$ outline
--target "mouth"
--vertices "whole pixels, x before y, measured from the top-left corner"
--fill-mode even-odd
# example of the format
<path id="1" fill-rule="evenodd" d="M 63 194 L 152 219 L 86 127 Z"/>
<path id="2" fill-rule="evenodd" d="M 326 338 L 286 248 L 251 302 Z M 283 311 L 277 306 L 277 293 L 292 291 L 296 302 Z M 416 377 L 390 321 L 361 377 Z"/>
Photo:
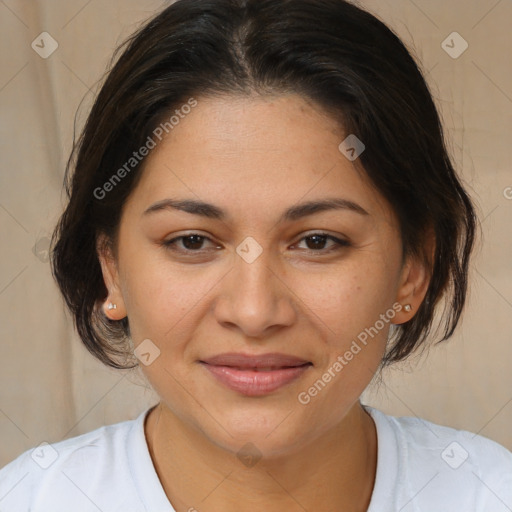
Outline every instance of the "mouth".
<path id="1" fill-rule="evenodd" d="M 309 361 L 285 354 L 277 354 L 249 355 L 237 353 L 227 353 L 218 355 L 199 362 L 217 381 L 232 390 L 247 396 L 263 396 L 284 387 L 302 376 L 313 364 Z"/>

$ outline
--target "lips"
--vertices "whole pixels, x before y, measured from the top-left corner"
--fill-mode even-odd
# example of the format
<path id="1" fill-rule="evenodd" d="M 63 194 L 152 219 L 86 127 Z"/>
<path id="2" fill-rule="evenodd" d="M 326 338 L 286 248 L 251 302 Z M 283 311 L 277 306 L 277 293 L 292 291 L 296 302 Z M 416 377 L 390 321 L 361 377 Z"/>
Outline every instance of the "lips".
<path id="1" fill-rule="evenodd" d="M 240 353 L 225 353 L 203 360 L 204 363 L 216 366 L 224 366 L 233 367 L 239 369 L 253 369 L 262 371 L 270 369 L 272 370 L 276 369 L 285 368 L 296 367 L 311 363 L 308 361 L 294 356 L 276 353 L 271 353 L 259 355 L 248 355 Z"/>
<path id="2" fill-rule="evenodd" d="M 261 396 L 273 392 L 299 378 L 312 364 L 311 362 L 294 356 L 276 353 L 257 355 L 250 355 L 238 353 L 225 353 L 203 360 L 199 361 L 217 381 L 231 389 L 247 396 Z"/>

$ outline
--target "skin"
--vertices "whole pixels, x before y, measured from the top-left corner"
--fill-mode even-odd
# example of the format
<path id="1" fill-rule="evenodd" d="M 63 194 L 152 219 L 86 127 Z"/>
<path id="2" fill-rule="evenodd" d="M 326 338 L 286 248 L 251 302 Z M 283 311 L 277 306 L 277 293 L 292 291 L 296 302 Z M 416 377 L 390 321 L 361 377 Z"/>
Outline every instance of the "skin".
<path id="1" fill-rule="evenodd" d="M 135 347 L 148 338 L 160 349 L 160 356 L 141 370 L 162 400 L 148 415 L 144 429 L 152 458 L 166 495 L 177 511 L 318 511 L 366 511 L 374 485 L 377 457 L 376 427 L 358 400 L 376 372 L 385 350 L 389 326 L 411 320 L 429 287 L 426 269 L 420 261 L 411 258 L 403 262 L 399 228 L 391 207 L 358 170 L 337 148 L 347 134 L 318 106 L 295 94 L 274 96 L 228 97 L 199 97 L 198 104 L 147 157 L 142 178 L 124 207 L 120 228 L 117 259 L 97 245 L 108 294 L 104 312 L 114 320 L 128 316 Z M 277 352 L 298 356 L 314 364 L 298 379 L 263 397 L 247 397 L 226 387 L 201 366 L 197 361 L 224 352 L 264 353 Z M 401 309 L 306 406 L 297 401 L 299 392 L 306 391 L 345 353 L 361 331 L 371 326 L 395 303 L 412 305 L 411 313 Z M 328 210 L 294 221 L 278 222 L 283 210 L 298 203 L 329 197 L 346 198 L 366 209 L 368 216 L 349 210 Z M 143 211 L 157 201 L 170 197 L 198 199 L 212 203 L 228 212 L 225 220 L 208 219 L 178 210 L 164 210 L 144 216 Z M 250 235 L 261 246 L 262 254 L 249 264 L 235 250 Z M 249 441 L 262 456 L 251 468 L 241 463 L 235 454 Z M 316 243 L 305 237 L 317 232 L 329 234 L 352 244 L 338 247 L 328 238 Z M 178 240 L 174 251 L 163 242 L 193 233 L 208 237 L 202 241 Z M 115 311 L 106 308 L 110 300 L 118 305 Z"/>

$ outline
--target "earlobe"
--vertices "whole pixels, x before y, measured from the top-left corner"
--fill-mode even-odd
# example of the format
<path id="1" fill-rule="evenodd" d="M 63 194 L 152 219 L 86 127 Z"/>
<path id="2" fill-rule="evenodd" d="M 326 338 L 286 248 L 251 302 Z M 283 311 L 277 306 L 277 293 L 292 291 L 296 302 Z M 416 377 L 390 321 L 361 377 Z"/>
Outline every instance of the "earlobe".
<path id="1" fill-rule="evenodd" d="M 419 254 L 409 254 L 403 266 L 400 277 L 400 284 L 397 292 L 396 301 L 401 305 L 401 309 L 397 313 L 393 321 L 396 324 L 401 324 L 411 320 L 418 310 L 426 295 L 430 284 L 436 246 L 435 233 L 432 228 L 428 228 L 425 235 L 425 242 L 423 256 Z M 408 309 L 406 305 L 410 306 Z"/>
<path id="2" fill-rule="evenodd" d="M 119 275 L 117 265 L 105 235 L 100 235 L 97 240 L 96 246 L 97 254 L 100 264 L 105 285 L 108 291 L 108 296 L 102 306 L 105 316 L 112 320 L 119 320 L 125 317 L 126 313 L 124 303 L 119 284 Z"/>
<path id="3" fill-rule="evenodd" d="M 419 308 L 427 292 L 430 280 L 427 264 L 418 257 L 411 257 L 406 263 L 403 268 L 401 276 L 401 283 L 397 292 L 396 301 L 402 306 L 392 321 L 396 324 L 401 324 L 411 320 L 414 315 Z"/>

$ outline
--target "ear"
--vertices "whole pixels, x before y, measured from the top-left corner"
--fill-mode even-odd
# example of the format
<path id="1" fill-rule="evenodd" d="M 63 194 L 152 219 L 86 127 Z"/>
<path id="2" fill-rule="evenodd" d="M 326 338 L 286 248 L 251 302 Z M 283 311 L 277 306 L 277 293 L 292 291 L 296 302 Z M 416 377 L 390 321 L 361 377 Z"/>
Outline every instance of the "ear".
<path id="1" fill-rule="evenodd" d="M 107 299 L 103 305 L 104 312 L 107 317 L 113 320 L 119 320 L 127 316 L 124 302 L 120 287 L 119 275 L 117 263 L 107 239 L 106 235 L 101 234 L 97 237 L 96 246 L 96 250 L 101 267 L 104 281 L 108 291 L 108 295 Z M 115 304 L 115 309 L 108 309 L 109 302 Z"/>
<path id="2" fill-rule="evenodd" d="M 401 271 L 399 285 L 396 296 L 396 300 L 402 307 L 397 313 L 392 321 L 395 324 L 401 324 L 410 320 L 415 315 L 424 299 L 430 283 L 430 277 L 429 264 L 432 265 L 435 253 L 435 237 L 433 231 L 429 229 L 426 239 L 424 253 L 428 261 L 420 256 L 411 255 L 407 257 Z M 403 308 L 407 304 L 411 305 L 411 310 L 407 311 Z"/>

